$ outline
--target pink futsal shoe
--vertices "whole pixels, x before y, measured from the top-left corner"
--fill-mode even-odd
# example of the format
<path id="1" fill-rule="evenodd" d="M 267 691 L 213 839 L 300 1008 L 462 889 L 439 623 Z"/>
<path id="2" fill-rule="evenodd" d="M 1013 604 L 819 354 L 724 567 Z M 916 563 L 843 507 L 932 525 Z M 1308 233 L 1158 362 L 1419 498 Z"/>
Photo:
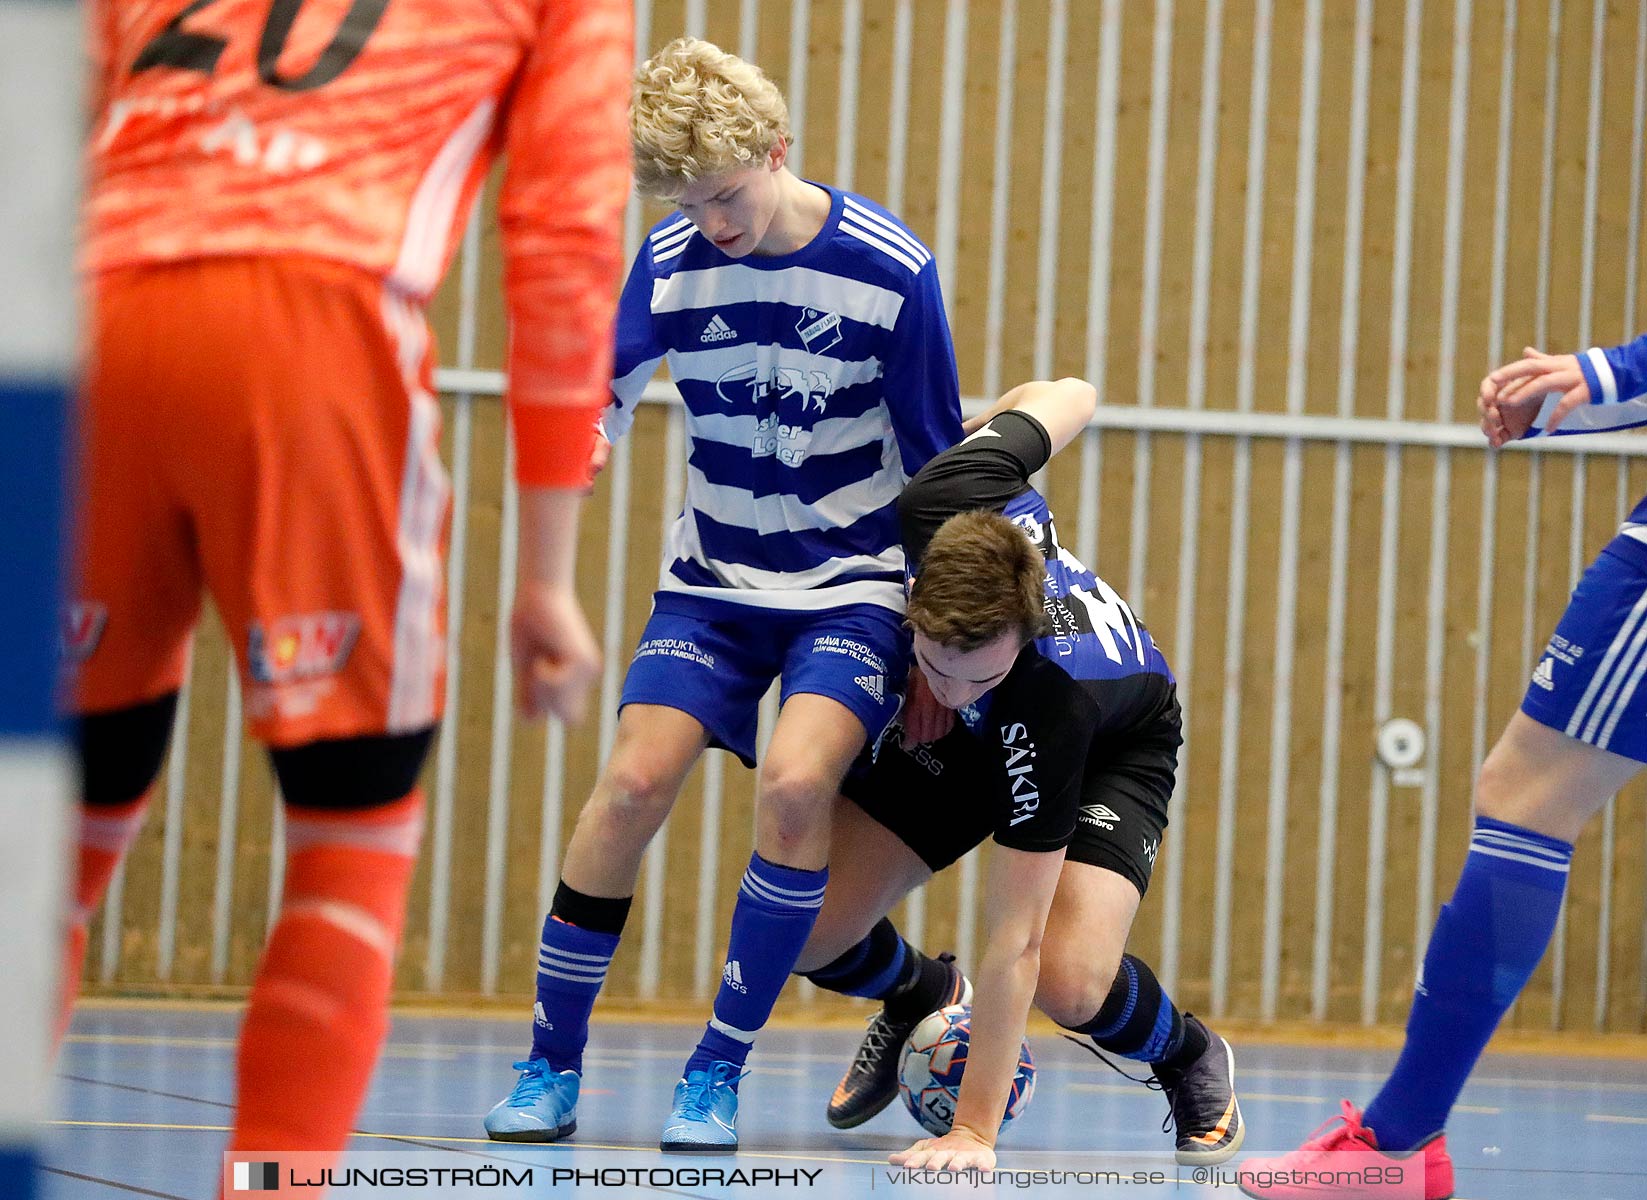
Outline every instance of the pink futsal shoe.
<path id="1" fill-rule="evenodd" d="M 1342 1116 L 1323 1125 L 1301 1148 L 1279 1157 L 1247 1160 L 1240 1165 L 1238 1174 L 1240 1191 L 1259 1200 L 1448 1200 L 1454 1195 L 1454 1168 L 1441 1132 L 1410 1152 L 1395 1154 L 1380 1151 L 1374 1131 L 1363 1123 L 1362 1113 L 1347 1100 L 1342 1103 Z"/>

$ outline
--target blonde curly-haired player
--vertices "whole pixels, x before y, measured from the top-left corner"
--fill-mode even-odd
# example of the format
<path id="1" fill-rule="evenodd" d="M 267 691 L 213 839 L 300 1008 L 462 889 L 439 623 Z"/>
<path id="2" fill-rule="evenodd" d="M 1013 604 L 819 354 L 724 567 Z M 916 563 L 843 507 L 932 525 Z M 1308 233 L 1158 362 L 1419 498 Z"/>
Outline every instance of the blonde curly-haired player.
<path id="1" fill-rule="evenodd" d="M 621 935 L 645 848 L 669 812 L 688 770 L 707 746 L 725 747 L 754 767 L 757 704 L 775 677 L 781 680 L 781 712 L 758 777 L 755 850 L 743 875 L 713 1019 L 686 1064 L 661 1141 L 664 1150 L 735 1150 L 738 1081 L 752 1045 L 810 932 L 825 890 L 831 805 L 849 763 L 894 714 L 907 660 L 897 498 L 908 478 L 961 435 L 954 356 L 932 255 L 899 220 L 869 199 L 799 178 L 787 167 L 791 137 L 783 95 L 758 68 L 701 40 L 679 39 L 660 50 L 636 75 L 631 120 L 639 187 L 677 206 L 645 239 L 620 302 L 617 357 L 605 435 L 623 434 L 658 363 L 666 359 L 684 401 L 689 442 L 686 504 L 667 541 L 653 612 L 626 678 L 614 750 L 568 844 L 558 891 L 543 925 L 531 1050 L 514 1089 L 484 1120 L 493 1138 L 550 1142 L 572 1132 L 589 1014 Z"/>

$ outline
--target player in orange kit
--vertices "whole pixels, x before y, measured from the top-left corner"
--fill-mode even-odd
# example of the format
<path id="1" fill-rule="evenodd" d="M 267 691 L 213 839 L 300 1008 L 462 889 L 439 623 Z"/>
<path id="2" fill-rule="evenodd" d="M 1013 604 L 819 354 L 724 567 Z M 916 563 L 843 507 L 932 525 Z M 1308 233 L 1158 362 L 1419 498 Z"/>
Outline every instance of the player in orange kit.
<path id="1" fill-rule="evenodd" d="M 76 909 L 65 960 L 65 1022 L 82 967 L 88 918 L 139 828 L 170 732 L 203 589 L 211 591 L 237 655 L 251 730 L 268 745 L 288 816 L 284 902 L 252 989 L 241 1040 L 233 1150 L 341 1150 L 363 1096 L 384 1034 L 392 963 L 422 828 L 418 780 L 443 697 L 443 550 L 449 505 L 424 305 L 444 271 L 470 203 L 495 155 L 509 154 L 500 200 L 510 332 L 510 405 L 521 491 L 521 571 L 512 622 L 514 668 L 523 712 L 581 716 L 598 653 L 571 589 L 576 514 L 609 377 L 628 169 L 627 105 L 633 26 L 628 0 L 103 0 L 92 7 L 95 84 L 84 245 L 89 338 L 83 407 L 78 580 L 62 636 L 85 771 Z"/>

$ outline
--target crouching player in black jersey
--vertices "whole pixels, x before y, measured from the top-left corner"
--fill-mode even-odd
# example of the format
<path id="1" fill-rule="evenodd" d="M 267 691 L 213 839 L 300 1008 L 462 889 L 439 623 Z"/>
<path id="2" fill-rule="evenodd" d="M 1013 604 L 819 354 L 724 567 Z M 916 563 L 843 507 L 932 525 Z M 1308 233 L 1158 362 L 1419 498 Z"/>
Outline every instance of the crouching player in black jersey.
<path id="1" fill-rule="evenodd" d="M 1229 1043 L 1174 1006 L 1148 966 L 1123 950 L 1164 833 L 1181 735 L 1173 674 L 1145 628 L 1113 590 L 1059 545 L 1048 506 L 1028 479 L 1083 428 L 1096 406 L 1095 389 L 1081 380 L 1022 384 L 968 426 L 970 437 L 927 463 L 903 493 L 898 506 L 912 579 L 907 610 L 918 668 L 904 725 L 893 724 L 843 787 L 830 855 L 832 873 L 819 918 L 796 970 L 822 988 L 885 1001 L 828 1107 L 832 1125 L 852 1127 L 881 1111 L 895 1095 L 900 1044 L 920 1018 L 946 1004 L 965 1001 L 972 989 L 946 956 L 930 960 L 902 939 L 885 915 L 908 892 L 993 835 L 986 950 L 976 972 L 969 1056 L 951 1133 L 892 1156 L 898 1166 L 990 1169 L 1031 1000 L 1053 1020 L 1110 1053 L 1148 1063 L 1172 1107 L 1178 1163 L 1212 1166 L 1233 1156 L 1244 1138 Z"/>

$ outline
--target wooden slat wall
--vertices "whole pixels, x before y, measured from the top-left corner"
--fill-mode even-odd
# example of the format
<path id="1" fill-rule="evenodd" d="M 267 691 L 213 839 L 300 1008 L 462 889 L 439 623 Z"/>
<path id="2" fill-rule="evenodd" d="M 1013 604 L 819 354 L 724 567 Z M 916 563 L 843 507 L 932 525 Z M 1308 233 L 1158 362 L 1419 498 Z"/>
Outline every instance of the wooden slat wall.
<path id="1" fill-rule="evenodd" d="M 1589 57 L 1596 7 L 1584 0 L 1427 0 L 1419 14 L 1410 255 L 1398 262 L 1401 96 L 1407 3 L 1371 0 L 1370 86 L 1351 416 L 1386 417 L 1397 394 L 1410 419 L 1469 420 L 1475 384 L 1497 351 L 1619 342 L 1638 331 L 1641 256 L 1629 253 L 1639 2 L 1602 3 L 1603 56 Z M 1192 396 L 1197 167 L 1210 0 L 1170 0 L 1168 94 L 1152 92 L 1152 48 L 1160 0 L 1120 0 L 1112 241 L 1101 391 L 1107 403 L 1234 409 L 1245 369 L 1256 411 L 1285 412 L 1297 172 L 1314 174 L 1304 411 L 1337 413 L 1357 2 L 1322 0 L 1319 129 L 1314 161 L 1297 162 L 1306 0 L 1274 0 L 1270 21 L 1253 357 L 1243 366 L 1241 340 L 1258 0 L 1222 3 L 1204 393 Z M 788 83 L 794 18 L 806 14 L 806 104 L 794 114 L 807 175 L 835 180 L 844 22 L 861 13 L 853 188 L 883 199 L 901 181 L 900 213 L 932 243 L 943 203 L 938 157 L 946 23 L 966 18 L 960 178 L 949 298 L 964 394 L 984 391 L 998 55 L 1010 13 L 1016 42 L 1000 378 L 1007 386 L 1038 372 L 1085 374 L 1102 31 L 1100 0 L 1067 3 L 1051 312 L 1036 312 L 1052 2 L 701 3 L 648 4 L 653 47 L 703 13 L 707 35 L 736 49 L 744 7 L 756 11 L 755 53 L 779 83 Z M 1173 659 L 1192 651 L 1185 787 L 1133 948 L 1159 957 L 1167 856 L 1182 856 L 1177 997 L 1199 1011 L 1212 999 L 1215 863 L 1220 836 L 1234 838 L 1226 1012 L 1259 1013 L 1283 443 L 1253 442 L 1233 829 L 1217 822 L 1233 496 L 1239 441 L 1204 437 L 1200 510 L 1181 512 L 1186 437 L 1153 435 L 1148 478 L 1140 478 L 1137 434 L 1102 434 L 1097 512 L 1082 520 L 1077 452 L 1051 467 L 1051 494 L 1069 545 L 1095 541 L 1097 570 L 1128 587 L 1135 486 L 1149 504 L 1141 583 L 1131 598 Z M 1575 562 L 1588 562 L 1647 484 L 1647 463 L 1587 462 L 1578 543 L 1571 542 L 1574 459 L 1506 456 L 1498 472 L 1493 606 L 1478 612 L 1483 451 L 1401 451 L 1391 711 L 1423 720 L 1431 521 L 1447 523 L 1434 904 L 1449 894 L 1468 841 L 1478 647 L 1488 655 L 1487 739 L 1512 712 L 1537 652 L 1565 602 Z M 164 981 L 156 972 L 163 825 L 157 809 L 125 875 L 118 929 L 93 931 L 93 986 L 149 989 L 247 983 L 265 932 L 272 798 L 261 756 L 245 747 L 228 972 L 214 982 L 209 959 L 226 669 L 222 639 L 209 621 L 197 651 L 183 830 L 176 964 Z M 1352 494 L 1328 1019 L 1361 1019 L 1384 448 L 1358 445 L 1347 452 Z M 480 991 L 486 809 L 503 454 L 499 404 L 477 400 L 461 670 L 447 994 Z M 1308 1018 L 1315 918 L 1331 497 L 1339 452 L 1332 444 L 1305 445 L 1277 1015 Z M 1647 800 L 1636 786 L 1617 801 L 1610 921 L 1602 928 L 1600 822 L 1584 836 L 1572 875 L 1559 1006 L 1549 956 L 1511 1020 L 1526 1028 L 1593 1026 L 1601 942 L 1611 954 L 1603 1028 L 1642 1031 L 1647 997 L 1642 931 L 1647 895 Z M 537 937 L 544 730 L 514 729 L 500 991 L 528 995 Z M 1406 1009 L 1419 937 L 1420 788 L 1391 787 L 1375 1017 L 1399 1021 Z M 664 412 L 648 408 L 635 427 L 622 641 L 632 646 L 645 620 L 660 547 Z M 691 1001 L 701 767 L 670 823 L 659 998 Z M 1150 114 L 1168 104 L 1159 316 L 1150 393 L 1139 395 Z M 1443 311 L 1450 104 L 1455 31 L 1465 20 L 1469 53 L 1456 311 Z M 751 824 L 751 777 L 734 764 L 727 769 L 715 944 L 723 941 Z M 1514 53 L 1502 327 L 1491 328 L 1500 73 Z M 500 368 L 503 338 L 497 231 L 487 212 L 476 366 Z M 600 614 L 611 513 L 604 485 L 590 504 L 580 554 L 586 610 Z M 594 725 L 569 733 L 561 845 L 597 770 Z M 420 870 L 399 982 L 408 995 L 425 989 L 430 875 Z M 911 39 L 905 159 L 891 163 L 895 27 L 907 7 Z M 931 885 L 925 941 L 937 949 L 956 936 L 955 872 Z M 1199 536 L 1193 628 L 1176 628 L 1179 547 L 1187 528 Z M 1540 240 L 1546 81 L 1557 63 L 1548 246 Z M 638 995 L 639 907 L 607 987 L 616 998 Z M 1597 172 L 1593 289 L 1581 295 L 1586 177 Z M 433 311 L 449 359 L 458 307 L 455 276 Z M 1587 160 L 1591 69 L 1602 71 L 1599 155 Z M 1437 455 L 1449 454 L 1450 496 L 1436 507 Z M 1452 377 L 1438 378 L 1448 328 L 1457 337 Z M 1049 362 L 1036 361 L 1037 320 L 1050 320 Z M 1530 571 L 1536 604 L 1524 620 L 1522 594 Z M 1405 322 L 1391 320 L 1406 271 Z"/>

